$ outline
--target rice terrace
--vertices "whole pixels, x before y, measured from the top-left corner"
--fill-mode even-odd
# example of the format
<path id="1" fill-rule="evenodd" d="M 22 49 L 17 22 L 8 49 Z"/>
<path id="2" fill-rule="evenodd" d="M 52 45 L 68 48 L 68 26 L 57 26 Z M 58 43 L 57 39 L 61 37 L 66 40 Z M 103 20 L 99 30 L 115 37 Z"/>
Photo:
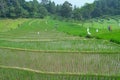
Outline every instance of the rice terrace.
<path id="1" fill-rule="evenodd" d="M 26 10 L 28 9 L 28 13 L 24 12 L 22 13 L 25 15 L 21 15 L 13 14 L 11 11 L 11 14 L 5 14 L 3 7 L 1 7 L 1 1 L 3 4 L 7 0 L 1 0 L 0 3 L 0 58 L 0 80 L 120 80 L 120 14 L 116 12 L 117 15 L 109 15 L 108 17 L 108 13 L 103 14 L 97 17 L 89 18 L 85 18 L 87 17 L 82 14 L 78 14 L 83 16 L 83 18 L 77 19 L 75 19 L 79 17 L 75 17 L 75 13 L 74 11 L 72 12 L 74 16 L 74 17 L 69 18 L 61 13 L 61 16 L 56 14 L 54 14 L 47 9 L 46 5 L 51 4 L 53 3 L 50 0 L 48 4 L 44 3 L 33 3 L 38 0 L 28 1 L 27 2 L 23 0 L 26 7 L 22 7 Z M 42 13 L 38 16 L 36 12 L 34 16 L 32 16 L 33 14 L 29 12 L 30 6 L 32 3 L 39 6 L 41 11 L 44 7 L 49 11 L 45 13 L 49 13 L 47 14 L 40 12 L 38 13 Z M 82 7 L 80 10 L 86 9 L 86 6 L 89 6 L 93 4 L 97 4 L 97 0 L 95 3 L 95 1 L 89 5 L 89 4 Z M 102 1 L 104 0 L 98 0 L 98 2 Z M 14 8 L 9 9 L 13 11 Z M 63 6 L 61 6 L 63 8 L 64 4 L 63 2 Z M 43 2 L 46 0 L 42 0 Z M 56 6 L 60 7 L 60 5 Z M 79 8 L 75 8 L 77 9 L 79 10 Z M 19 3 L 19 0 L 15 0 L 18 1 Z M 67 2 L 64 3 L 68 4 Z M 92 11 L 91 14 L 93 13 Z"/>

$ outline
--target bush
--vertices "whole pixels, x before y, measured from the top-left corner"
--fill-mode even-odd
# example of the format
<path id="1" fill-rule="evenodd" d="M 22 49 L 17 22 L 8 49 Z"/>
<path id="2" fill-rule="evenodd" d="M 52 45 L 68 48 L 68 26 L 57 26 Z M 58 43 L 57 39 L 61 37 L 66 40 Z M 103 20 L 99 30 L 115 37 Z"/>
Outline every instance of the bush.
<path id="1" fill-rule="evenodd" d="M 93 36 L 87 34 L 85 37 L 88 38 L 93 38 Z"/>
<path id="2" fill-rule="evenodd" d="M 110 42 L 114 42 L 115 43 L 120 44 L 120 41 L 114 40 L 115 39 L 110 39 Z"/>
<path id="3" fill-rule="evenodd" d="M 97 36 L 97 37 L 94 38 L 98 39 L 103 39 L 101 38 Z"/>

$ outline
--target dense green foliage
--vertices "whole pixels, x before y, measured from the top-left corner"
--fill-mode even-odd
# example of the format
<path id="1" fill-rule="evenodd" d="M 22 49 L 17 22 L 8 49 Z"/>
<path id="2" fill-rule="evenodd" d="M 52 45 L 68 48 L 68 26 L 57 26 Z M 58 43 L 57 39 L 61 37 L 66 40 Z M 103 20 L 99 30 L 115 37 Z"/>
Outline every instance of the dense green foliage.
<path id="1" fill-rule="evenodd" d="M 61 5 L 56 5 L 54 2 L 46 0 L 42 0 L 41 2 L 36 1 L 38 0 L 28 1 L 30 2 L 23 0 L 0 0 L 0 17 L 19 18 L 17 17 L 30 18 L 43 18 L 48 15 L 50 14 L 51 16 L 51 14 L 55 16 L 60 16 L 65 18 L 69 18 L 69 19 L 71 18 L 79 20 L 87 19 L 97 17 L 108 15 L 120 15 L 120 0 L 95 0 L 94 3 L 90 4 L 86 3 L 85 5 L 80 8 L 77 7 L 73 8 L 71 4 L 67 1 L 66 1 Z"/>

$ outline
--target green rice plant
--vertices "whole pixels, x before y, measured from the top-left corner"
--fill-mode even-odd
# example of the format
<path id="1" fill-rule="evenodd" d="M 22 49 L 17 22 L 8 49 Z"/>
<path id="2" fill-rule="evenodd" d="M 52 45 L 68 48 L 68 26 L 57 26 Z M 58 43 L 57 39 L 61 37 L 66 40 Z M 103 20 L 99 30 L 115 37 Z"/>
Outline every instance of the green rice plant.
<path id="1" fill-rule="evenodd" d="M 86 21 L 83 26 L 82 24 L 84 23 L 79 22 L 75 23 L 71 22 L 67 22 L 49 19 L 21 19 L 11 20 L 12 19 L 5 20 L 1 20 L 0 23 L 0 76 L 0 80 L 115 80 L 120 79 L 120 52 L 120 48 L 119 44 L 114 44 L 120 42 L 119 39 L 119 32 L 120 30 L 118 26 L 117 28 L 117 22 L 113 19 L 108 20 L 102 19 L 102 23 L 100 18 L 98 21 L 92 20 L 92 24 L 90 21 Z M 89 27 L 92 34 L 91 36 L 97 38 L 101 38 L 99 39 L 101 40 L 92 38 L 93 39 L 82 38 L 87 35 L 87 27 Z M 112 30 L 111 32 L 107 30 L 108 25 L 112 25 Z M 96 33 L 95 29 L 99 29 L 99 33 Z M 109 40 L 111 41 L 113 42 L 109 42 Z"/>
<path id="2" fill-rule="evenodd" d="M 115 20 L 111 19 L 109 21 L 107 20 L 103 20 L 103 23 L 100 23 L 100 18 L 96 23 L 93 19 L 92 21 L 91 19 L 92 23 L 90 21 L 84 22 L 84 26 L 80 25 L 83 23 L 76 23 L 66 22 L 60 21 L 49 19 L 28 19 L 22 20 L 23 19 L 19 19 L 15 20 L 10 20 L 12 21 L 8 20 L 9 21 L 1 20 L 0 22 L 1 22 L 0 26 L 1 24 L 1 30 L 4 31 L 2 28 L 6 29 L 7 32 L 9 29 L 9 32 L 4 33 L 10 35 L 14 37 L 15 36 L 22 36 L 26 34 L 27 35 L 26 33 L 36 33 L 42 31 L 53 31 L 53 30 L 58 32 L 63 33 L 63 32 L 71 35 L 80 36 L 81 38 L 81 36 L 85 37 L 87 34 L 87 27 L 91 28 L 90 29 L 91 35 L 92 33 L 91 37 L 92 36 L 105 39 L 113 41 L 119 43 L 119 37 L 116 37 L 119 36 L 119 32 L 120 28 L 119 29 L 118 24 Z M 108 26 L 111 25 L 112 27 L 113 32 L 109 32 L 108 30 Z M 110 35 L 108 34 L 112 35 L 111 34 L 115 37 L 117 38 L 109 38 L 108 39 L 107 34 Z M 99 32 L 97 33 L 96 34 L 96 29 L 99 29 Z M 10 30 L 11 27 L 12 29 L 12 27 L 16 30 Z M 21 27 L 17 28 L 18 26 L 19 23 Z M 8 27 L 3 27 L 7 24 Z M 9 26 L 7 22 L 10 22 L 10 24 Z M 7 35 L 2 35 L 5 36 L 7 37 Z M 47 25 L 46 23 L 47 21 Z M 57 29 L 56 27 L 57 25 Z M 117 33 L 115 34 L 113 33 Z M 101 33 L 101 37 L 100 35 Z M 106 39 L 105 37 L 106 35 Z M 118 35 L 117 34 L 118 33 Z"/>
<path id="3" fill-rule="evenodd" d="M 44 38 L 43 40 L 44 41 L 38 41 L 40 40 L 36 41 L 31 41 L 27 40 L 29 41 L 23 41 L 25 40 L 21 41 L 17 40 L 9 41 L 1 40 L 0 42 L 0 46 L 2 47 L 15 48 L 26 49 L 31 50 L 29 49 L 34 50 L 52 50 L 57 51 L 55 50 L 61 51 L 59 50 L 68 51 L 80 51 L 78 52 L 85 51 L 93 51 L 93 52 L 95 51 L 100 52 L 98 51 L 103 52 L 108 52 L 109 49 L 109 52 L 119 52 L 120 48 L 120 46 L 109 42 L 104 40 L 89 39 L 75 40 L 56 40 L 50 41 L 46 39 L 46 42 Z"/>
<path id="4" fill-rule="evenodd" d="M 110 54 L 106 53 L 102 54 L 98 53 L 94 54 L 94 52 L 90 52 L 85 54 L 84 52 L 84 54 L 80 52 L 78 53 L 71 52 L 67 53 L 58 52 L 54 52 L 48 53 L 50 52 L 28 51 L 24 51 L 13 49 L 0 49 L 0 65 L 3 66 L 13 67 L 24 68 L 40 71 L 47 73 L 47 72 L 62 73 L 80 74 L 101 75 L 116 76 L 120 76 L 120 65 L 119 67 L 120 61 L 120 54 L 118 53 Z"/>
<path id="5" fill-rule="evenodd" d="M 0 22 L 0 32 L 4 32 L 9 31 L 13 29 L 15 29 L 21 26 L 23 22 L 24 22 L 28 19 L 1 19 Z"/>
<path id="6" fill-rule="evenodd" d="M 31 71 L 18 69 L 6 68 L 1 68 L 0 66 L 0 79 L 3 80 L 119 80 L 120 78 L 120 77 L 110 76 L 95 75 L 85 75 L 71 74 L 61 74 L 53 73 L 55 74 L 49 73 L 44 73 Z"/>

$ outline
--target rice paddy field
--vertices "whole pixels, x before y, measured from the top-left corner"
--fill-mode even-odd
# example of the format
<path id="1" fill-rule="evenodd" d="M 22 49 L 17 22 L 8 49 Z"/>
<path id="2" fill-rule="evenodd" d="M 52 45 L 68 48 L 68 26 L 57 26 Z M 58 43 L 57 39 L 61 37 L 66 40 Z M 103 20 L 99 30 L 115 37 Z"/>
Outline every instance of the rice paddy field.
<path id="1" fill-rule="evenodd" d="M 46 19 L 14 19 L 16 20 L 8 19 L 1 19 L 0 22 L 0 80 L 120 80 L 120 43 L 119 45 L 120 39 L 120 27 L 118 22 L 113 19 L 108 20 L 104 19 L 102 24 L 101 20 L 95 21 L 97 20 L 93 20 L 92 25 L 90 21 L 86 21 L 83 26 L 81 22 L 68 22 L 49 19 L 48 18 Z M 91 28 L 90 29 L 91 34 L 92 38 L 86 38 L 87 32 L 87 27 Z M 108 25 L 112 25 L 112 30 L 111 32 L 107 30 Z M 99 29 L 99 32 L 96 33 L 95 29 Z"/>

